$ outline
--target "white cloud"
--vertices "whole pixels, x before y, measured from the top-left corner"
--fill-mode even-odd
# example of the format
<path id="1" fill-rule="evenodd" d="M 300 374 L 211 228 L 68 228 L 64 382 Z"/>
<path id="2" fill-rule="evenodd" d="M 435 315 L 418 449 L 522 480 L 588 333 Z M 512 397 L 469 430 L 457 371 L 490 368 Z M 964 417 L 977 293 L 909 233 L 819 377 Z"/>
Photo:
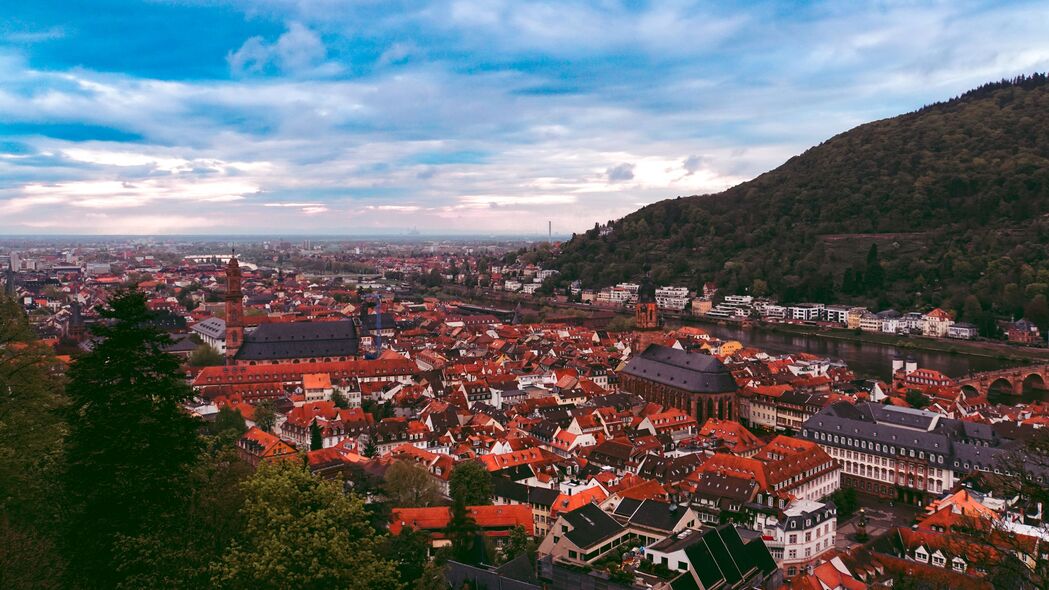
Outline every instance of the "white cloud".
<path id="1" fill-rule="evenodd" d="M 323 41 L 317 33 L 298 22 L 290 22 L 287 30 L 273 43 L 268 43 L 261 37 L 257 36 L 250 38 L 236 51 L 229 54 L 227 58 L 232 71 L 236 74 L 258 73 L 272 66 L 285 73 L 296 74 L 312 73 L 329 75 L 337 73 L 342 69 L 335 63 L 325 63 L 327 51 Z"/>

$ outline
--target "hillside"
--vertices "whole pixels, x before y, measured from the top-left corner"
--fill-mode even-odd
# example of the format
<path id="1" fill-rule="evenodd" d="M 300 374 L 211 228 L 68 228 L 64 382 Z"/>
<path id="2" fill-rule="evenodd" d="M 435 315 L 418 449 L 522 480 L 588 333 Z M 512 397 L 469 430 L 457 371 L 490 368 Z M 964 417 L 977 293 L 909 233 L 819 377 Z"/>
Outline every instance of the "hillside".
<path id="1" fill-rule="evenodd" d="M 862 125 L 813 147 L 774 170 L 718 194 L 661 201 L 568 241 L 552 264 L 562 272 L 561 282 L 580 278 L 585 286 L 597 287 L 637 278 L 649 267 L 657 283 L 697 286 L 713 280 L 723 293 L 746 292 L 775 295 L 785 301 L 838 301 L 907 309 L 941 305 L 975 317 L 979 312 L 967 295 L 975 295 L 982 309 L 1006 316 L 1021 315 L 1036 297 L 1049 291 L 1049 93 L 1045 74 L 986 85 L 950 101 L 934 104 L 908 114 Z"/>

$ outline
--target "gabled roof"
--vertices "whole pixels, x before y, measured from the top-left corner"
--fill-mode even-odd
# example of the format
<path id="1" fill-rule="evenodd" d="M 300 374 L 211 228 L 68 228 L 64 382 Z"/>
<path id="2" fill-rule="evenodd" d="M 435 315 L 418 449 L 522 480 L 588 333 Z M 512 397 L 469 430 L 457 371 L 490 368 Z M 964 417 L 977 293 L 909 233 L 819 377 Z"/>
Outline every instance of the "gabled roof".
<path id="1" fill-rule="evenodd" d="M 691 353 L 653 343 L 639 355 L 631 359 L 623 369 L 622 373 L 695 393 L 718 393 L 735 391 L 737 387 L 735 380 L 725 366 L 716 358 L 707 354 Z"/>

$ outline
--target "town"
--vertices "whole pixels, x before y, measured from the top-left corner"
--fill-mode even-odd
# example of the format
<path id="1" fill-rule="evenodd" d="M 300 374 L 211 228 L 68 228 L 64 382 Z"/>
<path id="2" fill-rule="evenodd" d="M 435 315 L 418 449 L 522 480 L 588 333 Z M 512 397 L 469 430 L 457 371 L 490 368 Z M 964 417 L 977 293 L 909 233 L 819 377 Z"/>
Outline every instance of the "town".
<path id="1" fill-rule="evenodd" d="M 964 339 L 977 338 L 976 328 L 939 309 L 903 313 L 824 304 L 781 305 L 751 295 L 721 294 L 708 282 L 698 294 L 684 287 L 657 286 L 645 275 L 635 283 L 545 295 L 549 309 L 501 308 L 456 296 L 464 285 L 540 298 L 554 272 L 525 261 L 530 244 L 510 241 L 382 242 L 269 241 L 215 242 L 86 240 L 79 244 L 23 243 L 3 245 L 5 295 L 26 314 L 35 333 L 66 366 L 99 345 L 94 328 L 108 321 L 99 311 L 123 288 L 139 291 L 194 395 L 182 408 L 205 424 L 240 422 L 234 445 L 240 461 L 254 470 L 281 463 L 305 464 L 314 477 L 336 481 L 382 510 L 384 535 L 422 535 L 426 555 L 441 562 L 444 587 L 859 590 L 892 587 L 996 588 L 1012 574 L 1039 571 L 1049 559 L 1046 507 L 1025 495 L 1021 484 L 1044 486 L 1049 467 L 1029 451 L 1049 421 L 1049 365 L 1011 366 L 984 374 L 949 376 L 902 354 L 892 361 L 890 380 L 855 373 L 843 360 L 807 353 L 776 354 L 713 335 L 702 326 L 672 321 L 686 315 L 831 324 L 856 330 Z M 1009 342 L 1041 344 L 1039 328 L 1023 318 L 1004 327 Z M 463 521 L 475 541 L 463 542 Z"/>

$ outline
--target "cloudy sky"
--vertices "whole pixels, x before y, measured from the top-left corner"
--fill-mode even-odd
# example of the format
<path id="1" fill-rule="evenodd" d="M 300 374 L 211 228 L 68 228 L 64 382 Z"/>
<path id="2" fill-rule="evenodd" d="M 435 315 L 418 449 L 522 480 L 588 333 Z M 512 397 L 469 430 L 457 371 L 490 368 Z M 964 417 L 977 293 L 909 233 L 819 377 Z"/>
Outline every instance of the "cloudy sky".
<path id="1" fill-rule="evenodd" d="M 51 233 L 372 233 L 545 233 L 548 219 L 558 234 L 578 231 L 663 198 L 718 191 L 769 169 L 824 139 L 861 123 L 904 112 L 994 79 L 1049 69 L 1049 2 L 754 3 L 620 0 L 571 1 L 437 0 L 3 0 L 0 4 L 0 234 Z"/>

